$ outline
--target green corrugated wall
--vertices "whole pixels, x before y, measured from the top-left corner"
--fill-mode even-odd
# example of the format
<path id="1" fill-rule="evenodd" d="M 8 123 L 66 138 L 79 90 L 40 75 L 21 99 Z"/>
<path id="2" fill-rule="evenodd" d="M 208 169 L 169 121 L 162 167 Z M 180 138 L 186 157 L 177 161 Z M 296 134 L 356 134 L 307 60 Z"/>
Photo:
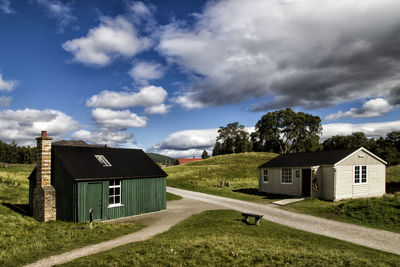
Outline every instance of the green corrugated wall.
<path id="1" fill-rule="evenodd" d="M 74 181 L 72 176 L 65 169 L 62 163 L 56 156 L 52 155 L 52 161 L 53 161 L 51 173 L 52 177 L 51 182 L 56 191 L 56 216 L 57 220 L 74 221 L 74 213 L 76 209 L 76 205 L 74 205 Z"/>
<path id="2" fill-rule="evenodd" d="M 102 220 L 106 220 L 141 214 L 145 213 L 158 211 L 166 209 L 166 180 L 165 176 L 160 178 L 125 179 L 122 179 L 121 192 L 122 206 L 118 207 L 108 207 L 108 192 L 109 180 L 103 181 L 77 182 L 77 194 L 78 204 L 77 215 L 74 221 L 89 221 L 89 214 L 87 200 L 88 195 L 87 189 L 89 183 L 102 183 L 102 207 L 101 205 Z"/>

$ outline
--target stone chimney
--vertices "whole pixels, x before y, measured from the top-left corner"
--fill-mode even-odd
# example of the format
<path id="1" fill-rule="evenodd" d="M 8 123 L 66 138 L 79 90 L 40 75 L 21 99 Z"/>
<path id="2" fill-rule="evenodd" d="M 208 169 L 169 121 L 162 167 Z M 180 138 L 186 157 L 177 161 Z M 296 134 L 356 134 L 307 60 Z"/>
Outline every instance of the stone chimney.
<path id="1" fill-rule="evenodd" d="M 36 186 L 33 193 L 33 217 L 37 220 L 41 222 L 46 222 L 52 220 L 56 220 L 56 193 L 54 188 L 51 184 L 51 143 L 52 137 L 47 137 L 47 132 L 42 130 L 41 136 L 36 138 L 37 142 L 37 158 L 36 181 Z"/>

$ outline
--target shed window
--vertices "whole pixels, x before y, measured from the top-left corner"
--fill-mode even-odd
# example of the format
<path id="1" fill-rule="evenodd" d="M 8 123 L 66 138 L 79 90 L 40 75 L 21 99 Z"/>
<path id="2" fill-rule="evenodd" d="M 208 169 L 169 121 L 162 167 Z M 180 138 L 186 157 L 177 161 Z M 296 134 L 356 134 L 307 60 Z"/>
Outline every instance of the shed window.
<path id="1" fill-rule="evenodd" d="M 354 173 L 353 171 L 354 177 L 354 184 L 367 183 L 367 178 L 368 174 L 367 170 L 367 166 L 354 166 Z"/>
<path id="2" fill-rule="evenodd" d="M 292 169 L 288 168 L 283 168 L 285 169 L 281 169 L 281 183 L 284 184 L 292 184 Z"/>
<path id="3" fill-rule="evenodd" d="M 102 164 L 103 167 L 110 167 L 112 166 L 108 160 L 103 156 L 105 155 L 94 155 L 98 161 Z"/>
<path id="4" fill-rule="evenodd" d="M 110 180 L 109 183 L 109 206 L 120 206 L 121 204 L 121 180 Z"/>
<path id="5" fill-rule="evenodd" d="M 263 182 L 268 183 L 269 179 L 268 174 L 268 169 L 264 169 L 262 175 L 263 173 L 262 178 L 263 176 Z"/>

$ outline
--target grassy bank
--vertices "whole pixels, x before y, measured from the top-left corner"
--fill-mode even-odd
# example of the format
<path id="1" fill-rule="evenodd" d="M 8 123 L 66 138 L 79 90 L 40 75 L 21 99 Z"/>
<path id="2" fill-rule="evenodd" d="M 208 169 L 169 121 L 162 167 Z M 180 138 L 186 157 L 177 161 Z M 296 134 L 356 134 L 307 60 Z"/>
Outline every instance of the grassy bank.
<path id="1" fill-rule="evenodd" d="M 312 215 L 354 224 L 386 230 L 400 233 L 400 193 L 396 193 L 378 198 L 370 198 L 362 199 L 346 200 L 335 203 L 314 199 L 310 199 L 300 202 L 291 204 L 283 207 L 285 209 Z"/>
<path id="2" fill-rule="evenodd" d="M 105 252 L 79 259 L 66 264 L 65 266 L 198 266 L 279 266 L 284 265 L 307 266 L 396 266 L 400 261 L 400 257 L 395 255 L 363 247 L 335 239 L 295 230 L 263 220 L 259 227 L 242 223 L 240 212 L 226 211 L 208 211 L 191 217 L 171 228 L 168 232 L 161 234 L 150 240 L 139 242 L 124 246 Z"/>
<path id="3" fill-rule="evenodd" d="M 258 192 L 258 178 L 257 167 L 268 160 L 278 156 L 272 153 L 260 153 L 252 152 L 250 153 L 234 154 L 217 156 L 200 161 L 188 163 L 183 165 L 171 166 L 163 169 L 168 173 L 167 181 L 167 185 L 184 189 L 202 192 L 217 195 L 243 200 L 265 203 L 273 201 L 282 197 Z"/>
<path id="4" fill-rule="evenodd" d="M 392 183 L 390 182 L 396 183 L 400 183 L 400 165 L 395 165 L 397 166 L 393 166 L 387 167 L 386 179 L 386 183 Z"/>
<path id="5" fill-rule="evenodd" d="M 77 248 L 107 240 L 136 231 L 144 227 L 144 225 L 139 223 L 114 224 L 106 223 L 94 223 L 94 230 L 90 230 L 87 223 L 75 223 L 58 221 L 45 223 L 39 223 L 31 217 L 26 215 L 28 208 L 28 188 L 29 186 L 27 178 L 33 169 L 33 165 L 9 165 L 9 168 L 0 168 L 0 266 L 17 266 L 36 261 L 41 258 L 67 251 Z"/>

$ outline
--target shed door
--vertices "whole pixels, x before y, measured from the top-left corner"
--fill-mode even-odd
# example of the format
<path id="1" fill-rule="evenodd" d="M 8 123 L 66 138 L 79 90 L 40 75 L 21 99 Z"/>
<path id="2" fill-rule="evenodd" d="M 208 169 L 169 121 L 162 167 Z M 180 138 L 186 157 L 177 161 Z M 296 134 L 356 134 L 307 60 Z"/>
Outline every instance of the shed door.
<path id="1" fill-rule="evenodd" d="M 102 218 L 102 205 L 103 200 L 102 191 L 103 193 L 102 183 L 89 183 L 88 185 L 87 196 L 87 200 L 86 202 L 87 204 L 86 211 L 88 215 L 91 208 L 93 211 L 93 216 L 94 220 L 101 220 Z M 88 217 L 86 218 L 89 218 L 89 214 Z"/>

